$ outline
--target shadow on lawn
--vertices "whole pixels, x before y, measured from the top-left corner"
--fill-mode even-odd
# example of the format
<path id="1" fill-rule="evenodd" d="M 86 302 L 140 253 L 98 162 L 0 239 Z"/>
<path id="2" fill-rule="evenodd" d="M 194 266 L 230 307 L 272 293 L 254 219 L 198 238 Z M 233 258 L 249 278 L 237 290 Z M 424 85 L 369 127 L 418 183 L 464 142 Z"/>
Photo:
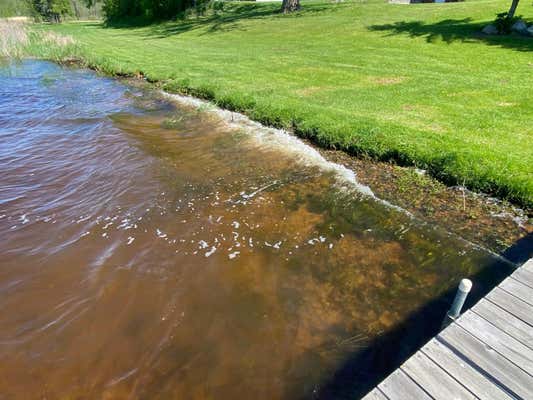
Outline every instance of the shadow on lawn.
<path id="1" fill-rule="evenodd" d="M 198 29 L 205 29 L 204 34 L 209 34 L 234 30 L 239 30 L 244 31 L 245 29 L 240 23 L 241 21 L 259 19 L 278 16 L 281 18 L 296 18 L 306 15 L 323 11 L 329 8 L 324 4 L 314 4 L 306 5 L 300 12 L 289 15 L 285 15 L 281 13 L 281 3 L 262 3 L 234 5 L 226 10 L 218 11 L 211 11 L 207 15 L 195 17 L 194 16 L 172 21 L 157 21 L 142 19 L 131 19 L 107 23 L 106 28 L 139 28 L 144 27 L 148 28 L 147 36 L 158 38 L 163 38 L 174 35 L 178 35 L 190 31 Z"/>
<path id="2" fill-rule="evenodd" d="M 521 51 L 533 51 L 533 38 L 521 36 L 516 34 L 506 35 L 486 35 L 481 32 L 482 28 L 490 22 L 476 23 L 472 22 L 471 18 L 465 18 L 463 19 L 449 19 L 431 24 L 426 24 L 421 21 L 403 22 L 397 22 L 392 24 L 376 25 L 369 26 L 368 29 L 372 31 L 385 31 L 392 35 L 407 33 L 411 37 L 425 37 L 427 42 L 429 43 L 441 40 L 447 43 L 451 43 L 457 41 L 469 43 L 476 43 L 483 42 L 491 45 L 514 49 Z"/>
<path id="3" fill-rule="evenodd" d="M 306 398 L 324 400 L 357 399 L 362 397 L 399 366 L 430 339 L 439 333 L 442 321 L 452 302 L 457 290 L 453 287 L 415 312 L 399 326 L 392 330 L 383 334 L 367 347 L 351 354 L 341 367 L 335 372 L 333 376 L 316 391 Z M 533 232 L 522 238 L 502 253 L 503 257 L 511 263 L 496 259 L 483 267 L 480 272 L 472 276 L 464 276 L 471 279 L 474 284 L 465 304 L 464 310 L 470 308 L 516 269 L 513 264 L 520 265 L 533 256 Z"/>

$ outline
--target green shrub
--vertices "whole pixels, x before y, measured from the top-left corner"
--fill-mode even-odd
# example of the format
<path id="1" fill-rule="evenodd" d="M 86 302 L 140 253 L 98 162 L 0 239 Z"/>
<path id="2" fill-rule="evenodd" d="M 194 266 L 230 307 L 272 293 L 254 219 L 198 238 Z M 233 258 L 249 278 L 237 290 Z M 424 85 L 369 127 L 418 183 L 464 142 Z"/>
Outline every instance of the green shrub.
<path id="1" fill-rule="evenodd" d="M 31 3 L 27 0 L 0 0 L 0 18 L 14 17 L 19 16 L 33 16 L 32 10 Z"/>
<path id="2" fill-rule="evenodd" d="M 154 19 L 169 19 L 174 18 L 190 8 L 195 9 L 198 14 L 204 13 L 209 7 L 210 0 L 103 0 L 103 11 L 107 20 L 111 21 L 129 17 L 141 17 L 149 20 Z"/>

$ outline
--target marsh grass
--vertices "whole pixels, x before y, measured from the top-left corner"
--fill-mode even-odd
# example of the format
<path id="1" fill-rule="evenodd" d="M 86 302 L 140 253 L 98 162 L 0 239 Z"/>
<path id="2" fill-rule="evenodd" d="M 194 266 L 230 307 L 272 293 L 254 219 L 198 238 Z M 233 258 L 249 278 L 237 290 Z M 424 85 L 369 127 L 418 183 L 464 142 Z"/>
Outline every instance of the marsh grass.
<path id="1" fill-rule="evenodd" d="M 57 61 L 61 61 L 66 59 L 75 57 L 79 49 L 77 44 L 73 37 L 69 35 L 59 34 L 52 31 L 34 31 L 28 20 L 24 18 L 10 18 L 8 19 L 0 19 L 0 57 L 11 59 L 19 59 L 26 56 L 38 54 L 42 57 Z"/>
<path id="2" fill-rule="evenodd" d="M 7 58 L 20 58 L 23 54 L 23 50 L 29 43 L 29 37 L 26 23 L 21 21 L 17 21 L 5 19 L 6 20 L 0 20 L 0 56 Z"/>

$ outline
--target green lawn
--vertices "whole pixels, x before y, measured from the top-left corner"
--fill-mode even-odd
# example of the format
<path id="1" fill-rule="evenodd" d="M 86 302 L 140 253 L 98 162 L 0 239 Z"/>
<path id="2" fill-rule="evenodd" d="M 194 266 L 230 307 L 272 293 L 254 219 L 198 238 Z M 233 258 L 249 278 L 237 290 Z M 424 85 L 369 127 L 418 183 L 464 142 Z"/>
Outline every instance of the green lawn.
<path id="1" fill-rule="evenodd" d="M 480 28 L 508 6 L 509 0 L 480 0 L 443 4 L 391 5 L 382 0 L 356 2 L 303 2 L 303 12 L 287 16 L 277 14 L 279 3 L 226 3 L 218 16 L 143 26 L 106 28 L 98 23 L 77 23 L 37 27 L 72 35 L 81 45 L 80 54 L 90 65 L 111 73 L 142 73 L 150 79 L 164 84 L 165 89 L 190 93 L 215 100 L 221 106 L 241 111 L 264 123 L 291 128 L 299 135 L 311 138 L 320 145 L 341 148 L 353 154 L 370 156 L 429 169 L 433 175 L 448 183 L 463 183 L 472 188 L 510 199 L 526 207 L 533 207 L 533 39 L 516 36 L 488 37 L 478 34 Z M 517 12 L 533 22 L 533 8 L 529 2 L 522 2 Z"/>

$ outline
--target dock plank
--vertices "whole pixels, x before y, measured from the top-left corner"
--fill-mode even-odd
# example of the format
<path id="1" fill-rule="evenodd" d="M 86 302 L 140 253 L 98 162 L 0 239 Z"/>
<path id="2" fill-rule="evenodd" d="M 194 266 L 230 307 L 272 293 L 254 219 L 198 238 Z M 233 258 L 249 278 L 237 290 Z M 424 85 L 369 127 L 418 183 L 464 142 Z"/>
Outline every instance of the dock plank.
<path id="1" fill-rule="evenodd" d="M 531 272 L 533 272 L 533 258 L 532 258 L 529 260 L 524 264 L 520 267 L 520 269 Z"/>
<path id="2" fill-rule="evenodd" d="M 488 300 L 482 299 L 473 309 L 474 312 L 489 321 L 497 327 L 516 339 L 531 349 L 533 349 L 533 328 L 521 320 Z"/>
<path id="3" fill-rule="evenodd" d="M 425 392 L 401 370 L 397 369 L 385 380 L 378 387 L 386 396 L 390 400 L 420 399 L 421 400 L 431 400 L 431 397 Z"/>
<path id="4" fill-rule="evenodd" d="M 366 396 L 363 400 L 429 399 L 440 400 L 454 399 L 507 400 L 526 400 L 533 399 L 533 258 L 527 262 L 490 292 L 473 307 L 458 318 L 410 358 Z"/>
<path id="5" fill-rule="evenodd" d="M 420 351 L 425 354 L 468 389 L 470 392 L 474 393 L 481 400 L 492 400 L 496 399 L 505 400 L 515 400 L 509 394 L 489 380 L 477 370 L 467 363 L 462 360 L 451 350 L 435 339 L 431 339 Z"/>
<path id="6" fill-rule="evenodd" d="M 472 311 L 468 311 L 457 320 L 457 324 L 487 345 L 527 372 L 533 377 L 533 350 L 523 344 Z"/>
<path id="7" fill-rule="evenodd" d="M 496 286 L 485 298 L 489 300 L 507 311 L 523 321 L 529 325 L 533 327 L 533 313 L 530 306 L 526 303 L 503 290 Z"/>
<path id="8" fill-rule="evenodd" d="M 466 389 L 423 353 L 418 352 L 400 367 L 402 370 L 427 392 L 430 396 L 436 400 L 462 399 L 478 399 L 471 392 Z"/>
<path id="9" fill-rule="evenodd" d="M 386 396 L 377 388 L 375 388 L 369 393 L 365 396 L 365 400 L 388 400 Z"/>
<path id="10" fill-rule="evenodd" d="M 457 352 L 463 360 L 473 366 L 486 376 L 486 377 L 512 396 L 524 399 L 533 399 L 533 385 L 532 377 L 527 373 L 481 341 L 473 336 L 457 325 L 453 324 L 447 328 L 437 336 L 440 341 Z"/>
<path id="11" fill-rule="evenodd" d="M 525 269 L 522 268 L 518 268 L 512 275 L 513 278 L 532 288 L 533 288 L 533 271 L 529 271 Z"/>
<path id="12" fill-rule="evenodd" d="M 523 301 L 527 303 L 531 306 L 533 306 L 533 289 L 511 277 L 509 277 L 502 282 L 499 286 L 501 288 L 513 295 L 519 298 Z"/>

